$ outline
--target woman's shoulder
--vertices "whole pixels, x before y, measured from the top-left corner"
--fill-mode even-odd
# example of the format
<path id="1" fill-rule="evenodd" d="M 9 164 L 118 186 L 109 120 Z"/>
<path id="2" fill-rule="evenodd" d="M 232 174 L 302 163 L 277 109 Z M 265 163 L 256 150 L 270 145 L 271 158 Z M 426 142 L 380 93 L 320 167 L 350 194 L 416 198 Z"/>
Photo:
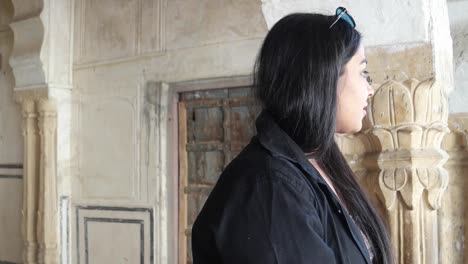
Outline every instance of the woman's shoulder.
<path id="1" fill-rule="evenodd" d="M 251 192 L 255 186 L 264 185 L 268 185 L 275 186 L 279 183 L 283 187 L 291 188 L 291 191 L 295 192 L 300 195 L 308 196 L 308 198 L 315 193 L 314 189 L 316 188 L 308 175 L 301 170 L 297 163 L 287 159 L 273 155 L 266 149 L 256 142 L 255 137 L 234 160 L 233 159 L 223 172 L 218 180 L 217 187 L 223 189 L 223 193 L 233 191 L 237 192 L 250 190 Z"/>
<path id="2" fill-rule="evenodd" d="M 288 207 L 289 214 L 298 213 L 305 217 L 313 215 L 319 216 L 321 210 L 317 188 L 298 167 L 291 161 L 271 154 L 253 141 L 226 167 L 209 196 L 193 227 L 200 230 L 209 226 L 215 230 L 219 228 L 238 224 L 245 218 L 253 218 L 259 210 L 266 210 L 265 214 L 274 213 L 267 210 L 272 210 L 276 212 L 285 211 L 283 217 L 290 217 L 283 207 Z"/>
<path id="3" fill-rule="evenodd" d="M 224 178 L 228 178 L 248 186 L 259 182 L 270 181 L 284 181 L 296 185 L 304 186 L 304 184 L 309 185 L 306 174 L 301 170 L 298 164 L 288 159 L 273 155 L 266 149 L 261 146 L 254 138 L 237 157 L 232 160 L 220 176 L 220 182 Z"/>

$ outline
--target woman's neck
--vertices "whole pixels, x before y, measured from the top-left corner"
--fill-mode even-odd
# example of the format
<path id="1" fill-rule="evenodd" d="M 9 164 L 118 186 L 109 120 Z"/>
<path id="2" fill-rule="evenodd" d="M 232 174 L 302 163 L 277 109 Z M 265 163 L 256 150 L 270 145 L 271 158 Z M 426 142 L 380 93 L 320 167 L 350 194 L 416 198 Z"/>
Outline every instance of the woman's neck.
<path id="1" fill-rule="evenodd" d="M 336 197 L 341 200 L 340 197 L 336 191 L 330 178 L 329 177 L 322 168 L 317 161 L 318 160 L 313 159 L 309 159 L 309 162 L 316 168 L 320 175 L 325 181 L 332 191 L 335 193 Z"/>

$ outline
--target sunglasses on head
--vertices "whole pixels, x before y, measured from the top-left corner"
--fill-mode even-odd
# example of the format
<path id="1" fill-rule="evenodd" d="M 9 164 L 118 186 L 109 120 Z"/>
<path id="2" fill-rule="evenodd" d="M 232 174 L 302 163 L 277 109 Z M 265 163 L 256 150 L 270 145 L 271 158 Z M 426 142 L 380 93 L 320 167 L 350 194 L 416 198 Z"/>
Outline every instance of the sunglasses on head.
<path id="1" fill-rule="evenodd" d="M 329 29 L 330 29 L 341 19 L 342 19 L 346 22 L 353 28 L 355 28 L 356 24 L 354 20 L 348 12 L 346 8 L 342 7 L 338 7 L 336 10 L 335 17 L 336 15 L 336 20 L 330 25 Z"/>

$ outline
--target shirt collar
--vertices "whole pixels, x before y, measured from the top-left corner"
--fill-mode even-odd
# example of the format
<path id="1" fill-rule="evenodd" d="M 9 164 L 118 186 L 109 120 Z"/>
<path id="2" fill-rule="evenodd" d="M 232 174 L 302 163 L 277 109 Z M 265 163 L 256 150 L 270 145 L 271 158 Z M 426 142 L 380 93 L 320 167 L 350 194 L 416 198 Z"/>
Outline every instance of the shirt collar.
<path id="1" fill-rule="evenodd" d="M 318 173 L 300 148 L 289 136 L 285 131 L 280 128 L 268 111 L 263 110 L 256 120 L 257 137 L 261 145 L 268 150 L 274 156 L 283 158 L 299 165 L 300 167 L 311 175 L 313 179 L 321 183 L 326 184 L 324 180 L 318 175 Z"/>
<path id="2" fill-rule="evenodd" d="M 256 120 L 257 137 L 261 145 L 269 151 L 274 156 L 283 158 L 297 164 L 310 175 L 312 179 L 321 184 L 323 188 L 327 189 L 332 198 L 331 199 L 337 208 L 344 208 L 337 199 L 328 185 L 309 161 L 298 145 L 289 137 L 287 133 L 282 130 L 274 120 L 274 119 L 268 111 L 263 110 Z M 353 237 L 357 244 L 361 252 L 369 264 L 369 258 L 368 251 L 364 249 L 365 247 L 362 240 L 357 239 L 358 230 L 356 225 L 350 224 L 351 220 L 349 215 L 345 217 Z"/>

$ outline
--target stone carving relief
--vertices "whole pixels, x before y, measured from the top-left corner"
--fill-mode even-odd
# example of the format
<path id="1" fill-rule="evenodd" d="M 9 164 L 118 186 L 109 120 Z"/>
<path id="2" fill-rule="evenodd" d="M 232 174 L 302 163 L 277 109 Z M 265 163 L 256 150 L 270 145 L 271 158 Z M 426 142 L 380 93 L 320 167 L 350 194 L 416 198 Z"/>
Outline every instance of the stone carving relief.
<path id="1" fill-rule="evenodd" d="M 410 80 L 403 83 L 389 82 L 383 85 L 376 91 L 371 104 L 372 110 L 370 114 L 370 118 L 374 125 L 373 132 L 380 140 L 382 148 L 382 153 L 379 162 L 384 171 L 380 176 L 380 182 L 387 208 L 391 209 L 394 204 L 397 191 L 401 194 L 406 206 L 413 209 L 414 200 L 419 200 L 422 190 L 428 191 L 428 205 L 433 209 L 438 209 L 440 205 L 440 198 L 447 185 L 448 178 L 442 168 L 447 158 L 447 154 L 440 149 L 441 142 L 448 129 L 447 125 L 448 113 L 447 99 L 437 83 L 432 80 L 421 82 Z M 418 181 L 421 189 L 416 191 L 414 183 L 406 184 L 409 178 Z M 417 167 L 415 171 L 407 171 L 411 167 Z M 398 160 L 398 164 L 393 163 Z M 410 177 L 413 173 L 415 177 Z"/>
<path id="2" fill-rule="evenodd" d="M 386 207 L 393 242 L 398 263 L 437 263 L 439 242 L 437 227 L 438 223 L 437 211 L 441 205 L 441 199 L 448 185 L 448 172 L 442 167 L 449 155 L 441 149 L 441 141 L 447 132 L 448 106 L 444 88 L 437 82 L 432 79 L 420 82 L 414 79 L 403 82 L 388 81 L 379 87 L 371 101 L 370 119 L 373 125 L 372 134 L 377 137 L 382 148 L 377 160 L 380 171 L 378 178 L 381 201 Z"/>

